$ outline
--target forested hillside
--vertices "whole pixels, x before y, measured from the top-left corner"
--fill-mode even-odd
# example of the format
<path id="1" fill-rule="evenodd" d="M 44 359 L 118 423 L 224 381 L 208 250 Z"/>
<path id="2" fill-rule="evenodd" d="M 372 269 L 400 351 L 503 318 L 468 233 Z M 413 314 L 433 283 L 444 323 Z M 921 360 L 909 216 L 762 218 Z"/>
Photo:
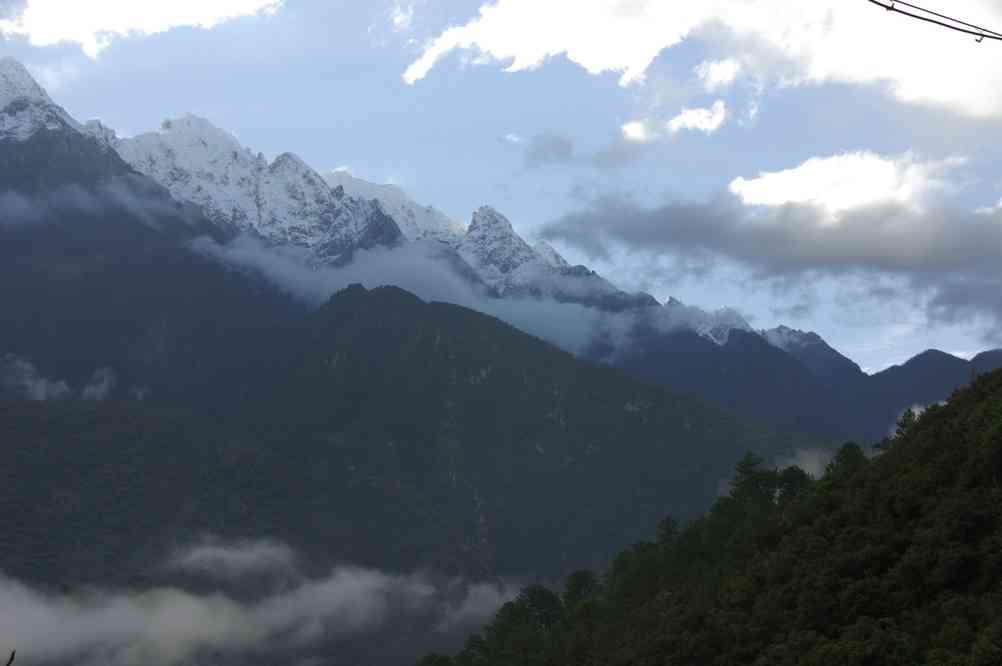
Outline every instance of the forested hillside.
<path id="1" fill-rule="evenodd" d="M 980 378 L 944 405 L 931 408 L 917 421 L 908 413 L 875 459 L 857 445 L 846 444 L 821 478 L 814 481 L 798 468 L 773 470 L 751 455 L 738 464 L 730 495 L 719 499 L 708 514 L 681 529 L 670 518 L 662 522 L 656 542 L 640 543 L 621 553 L 603 577 L 584 571 L 571 575 L 561 595 L 533 586 L 500 610 L 492 624 L 456 657 L 428 656 L 421 666 L 537 664 L 611 665 L 622 664 L 810 665 L 848 664 L 989 666 L 1002 661 L 1002 372 Z"/>

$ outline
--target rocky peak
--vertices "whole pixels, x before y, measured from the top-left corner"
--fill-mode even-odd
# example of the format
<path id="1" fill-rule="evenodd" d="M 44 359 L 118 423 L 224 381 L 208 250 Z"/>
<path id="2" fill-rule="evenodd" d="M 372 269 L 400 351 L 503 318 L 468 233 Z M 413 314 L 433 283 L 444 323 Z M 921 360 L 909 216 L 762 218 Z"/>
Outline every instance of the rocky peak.
<path id="1" fill-rule="evenodd" d="M 53 104 L 47 93 L 34 79 L 22 63 L 11 57 L 0 58 L 0 109 L 4 109 L 14 101 L 24 101 L 35 104 Z"/>

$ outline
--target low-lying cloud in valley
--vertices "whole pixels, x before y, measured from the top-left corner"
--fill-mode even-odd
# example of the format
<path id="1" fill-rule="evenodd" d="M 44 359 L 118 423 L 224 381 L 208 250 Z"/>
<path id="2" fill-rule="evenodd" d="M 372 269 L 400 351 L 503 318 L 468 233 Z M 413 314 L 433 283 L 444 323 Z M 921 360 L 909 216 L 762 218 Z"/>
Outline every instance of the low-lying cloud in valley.
<path id="1" fill-rule="evenodd" d="M 224 245 L 202 237 L 192 244 L 194 250 L 230 265 L 257 272 L 298 298 L 313 306 L 320 306 L 338 291 L 356 282 L 370 288 L 392 285 L 408 290 L 424 300 L 451 303 L 484 312 L 573 353 L 584 353 L 598 337 L 612 337 L 620 340 L 632 326 L 632 319 L 573 303 L 563 303 L 550 299 L 492 298 L 486 290 L 472 283 L 453 269 L 438 243 L 413 242 L 397 247 L 358 251 L 349 265 L 338 267 L 313 265 L 305 252 L 267 246 L 250 236 L 243 236 Z M 572 282 L 568 282 L 568 290 L 578 287 Z"/>
<path id="2" fill-rule="evenodd" d="M 180 664 L 207 654 L 216 659 L 237 656 L 307 655 L 335 649 L 340 642 L 376 636 L 385 631 L 425 627 L 425 633 L 467 632 L 486 621 L 501 605 L 513 597 L 513 592 L 501 584 L 472 584 L 419 574 L 403 575 L 338 565 L 325 577 L 311 579 L 301 576 L 275 591 L 251 600 L 238 600 L 219 591 L 192 591 L 168 585 L 144 590 L 109 590 L 92 588 L 58 595 L 0 575 L 0 634 L 4 647 L 16 648 L 20 659 L 34 663 L 68 662 L 119 665 Z M 215 573 L 230 580 L 254 571 L 293 575 L 286 546 L 269 542 L 228 544 L 215 540 L 211 553 L 203 543 L 171 556 L 169 566 L 202 566 L 208 562 Z"/>

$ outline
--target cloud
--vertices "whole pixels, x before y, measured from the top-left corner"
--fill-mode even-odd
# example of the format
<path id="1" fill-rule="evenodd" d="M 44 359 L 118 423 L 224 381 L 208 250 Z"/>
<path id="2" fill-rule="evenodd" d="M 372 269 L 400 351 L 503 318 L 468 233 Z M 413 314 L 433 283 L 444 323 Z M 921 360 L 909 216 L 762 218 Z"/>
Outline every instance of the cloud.
<path id="1" fill-rule="evenodd" d="M 667 123 L 668 131 L 673 134 L 686 130 L 701 131 L 707 134 L 711 134 L 718 130 L 724 123 L 727 117 L 726 103 L 719 99 L 709 108 L 685 108 L 675 117 Z"/>
<path id="2" fill-rule="evenodd" d="M 605 158 L 621 153 L 624 161 L 636 154 L 636 146 L 651 143 L 684 131 L 701 131 L 708 135 L 712 134 L 721 128 L 728 118 L 728 110 L 724 100 L 718 100 L 709 108 L 682 108 L 678 115 L 666 122 L 656 121 L 649 118 L 631 121 L 622 125 L 619 145 L 615 144 L 602 153 L 613 153 Z M 603 158 L 600 162 L 610 161 Z"/>
<path id="3" fill-rule="evenodd" d="M 524 161 L 526 168 L 533 168 L 552 165 L 566 164 L 575 161 L 575 149 L 573 141 L 567 137 L 558 133 L 548 132 L 535 136 L 529 141 L 524 154 Z"/>
<path id="4" fill-rule="evenodd" d="M 471 627 L 471 623 L 484 621 L 513 595 L 505 585 L 470 585 L 457 580 L 435 581 L 424 575 L 397 575 L 356 567 L 336 567 L 327 577 L 305 580 L 257 599 L 240 601 L 215 591 L 196 593 L 172 587 L 125 591 L 90 589 L 71 595 L 53 595 L 0 575 L 0 605 L 6 610 L 0 619 L 0 636 L 16 637 L 18 653 L 29 655 L 35 663 L 77 662 L 125 666 L 154 664 L 166 666 L 197 660 L 200 655 L 231 656 L 310 654 L 354 638 L 377 635 L 402 621 L 419 622 L 438 632 Z"/>
<path id="5" fill-rule="evenodd" d="M 472 283 L 452 256 L 437 242 L 413 242 L 394 248 L 379 248 L 357 252 L 351 264 L 339 268 L 313 265 L 306 253 L 288 249 L 267 247 L 253 238 L 244 235 L 224 245 L 202 238 L 191 244 L 194 250 L 231 266 L 256 272 L 309 305 L 320 306 L 336 292 L 356 282 L 372 289 L 383 285 L 394 285 L 409 291 L 426 301 L 437 301 L 461 305 L 496 317 L 516 327 L 573 353 L 581 353 L 591 346 L 597 335 L 605 335 L 622 327 L 614 315 L 590 307 L 544 299 L 492 298 L 485 289 Z M 568 290 L 576 286 L 573 280 L 551 286 Z"/>
<path id="6" fill-rule="evenodd" d="M 819 276 L 883 276 L 897 279 L 934 321 L 983 324 L 987 339 L 998 338 L 1002 315 L 1002 211 L 974 213 L 943 197 L 954 189 L 946 175 L 960 163 L 955 160 L 923 162 L 913 156 L 885 157 L 852 154 L 810 161 L 793 170 L 749 180 L 736 180 L 730 189 L 705 202 L 672 202 L 656 207 L 644 207 L 626 196 L 598 195 L 587 207 L 547 225 L 540 235 L 576 247 L 594 258 L 609 259 L 614 248 L 641 257 L 735 261 L 749 270 L 753 281 L 790 284 Z"/>
<path id="7" fill-rule="evenodd" d="M 201 543 L 183 550 L 175 554 L 168 563 L 168 568 L 207 576 L 223 580 L 238 579 L 247 576 L 258 576 L 272 574 L 287 575 L 295 571 L 296 559 L 293 550 L 284 544 L 268 541 L 248 541 L 229 543 L 212 538 L 207 538 Z"/>
<path id="8" fill-rule="evenodd" d="M 739 3 L 726 0 L 707 0 L 698 3 L 640 2 L 628 0 L 499 0 L 481 5 L 479 15 L 463 25 L 450 27 L 428 43 L 421 56 L 404 72 L 404 80 L 411 85 L 422 79 L 451 51 L 470 50 L 504 64 L 509 73 L 530 70 L 561 54 L 593 74 L 618 72 L 622 86 L 641 83 L 658 54 L 694 37 L 704 38 L 711 47 L 727 51 L 723 60 L 737 61 L 748 75 L 777 87 L 832 83 L 882 86 L 901 102 L 947 107 L 958 114 L 985 117 L 1002 115 L 1002 64 L 993 50 L 948 30 L 904 19 L 868 3 L 839 0 L 749 0 Z M 1002 24 L 1002 6 L 991 0 L 957 0 L 950 12 L 983 24 Z M 705 79 L 721 83 L 726 77 Z M 890 38 L 895 48 L 886 48 Z"/>
<path id="9" fill-rule="evenodd" d="M 235 18 L 274 13 L 284 4 L 284 0 L 156 0 L 144 2 L 129 0 L 91 0 L 87 2 L 66 2 L 62 0 L 27 0 L 13 18 L 0 20 L 0 34 L 25 36 L 33 46 L 51 46 L 67 42 L 79 44 L 86 55 L 94 59 L 117 38 L 154 35 L 178 27 L 196 27 L 208 29 Z"/>
<path id="10" fill-rule="evenodd" d="M 106 400 L 112 393 L 117 385 L 117 375 L 113 369 L 109 367 L 104 367 L 95 371 L 90 381 L 81 391 L 81 398 L 85 400 L 98 401 Z"/>
<path id="11" fill-rule="evenodd" d="M 414 4 L 410 2 L 405 2 L 401 0 L 397 0 L 390 9 L 389 14 L 391 24 L 395 32 L 406 32 L 410 30 L 412 26 L 415 10 Z"/>
<path id="12" fill-rule="evenodd" d="M 641 121 L 632 121 L 624 124 L 621 128 L 623 138 L 629 141 L 640 143 L 646 143 L 651 141 L 656 136 L 655 132 L 651 129 L 647 121 L 639 120 Z"/>
<path id="13" fill-rule="evenodd" d="M 70 398 L 73 391 L 65 380 L 54 380 L 43 377 L 34 364 L 27 360 L 11 354 L 0 357 L 0 394 L 8 394 L 20 399 L 39 402 Z"/>
<path id="14" fill-rule="evenodd" d="M 834 457 L 836 452 L 830 449 L 798 449 L 792 455 L 778 458 L 775 462 L 775 466 L 779 469 L 783 469 L 796 466 L 815 479 L 821 478 L 824 474 L 828 465 Z"/>
<path id="15" fill-rule="evenodd" d="M 196 209 L 191 206 L 177 202 L 146 177 L 135 174 L 119 175 L 92 188 L 85 188 L 75 184 L 61 186 L 42 195 L 28 195 L 15 191 L 0 191 L 0 207 L 5 213 L 0 219 L 0 231 L 16 229 L 27 225 L 55 223 L 70 214 L 98 215 L 125 211 L 152 228 L 160 228 L 161 221 L 165 218 L 194 225 L 202 219 Z"/>
<path id="16" fill-rule="evenodd" d="M 724 60 L 714 61 L 705 61 L 696 67 L 695 73 L 702 82 L 706 91 L 712 93 L 729 86 L 734 83 L 742 69 L 742 64 L 735 59 L 729 58 Z"/>
<path id="17" fill-rule="evenodd" d="M 738 178 L 731 182 L 729 189 L 747 205 L 778 206 L 791 203 L 813 205 L 825 209 L 833 218 L 843 212 L 864 206 L 889 203 L 918 209 L 932 195 L 939 194 L 950 188 L 949 182 L 942 177 L 966 162 L 961 158 L 951 158 L 935 161 L 921 161 L 912 152 L 894 157 L 884 157 L 871 152 L 851 152 L 824 158 L 811 158 L 795 168 L 777 172 L 763 173 L 752 179 Z"/>

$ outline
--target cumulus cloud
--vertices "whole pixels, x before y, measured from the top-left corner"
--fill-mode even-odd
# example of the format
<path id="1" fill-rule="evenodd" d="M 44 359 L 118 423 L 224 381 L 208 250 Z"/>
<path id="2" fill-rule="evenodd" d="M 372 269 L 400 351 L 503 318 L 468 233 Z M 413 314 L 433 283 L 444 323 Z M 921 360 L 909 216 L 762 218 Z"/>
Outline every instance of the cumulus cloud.
<path id="1" fill-rule="evenodd" d="M 164 32 L 177 27 L 196 27 L 209 29 L 227 21 L 242 17 L 273 13 L 284 4 L 284 0 L 184 0 L 136 2 L 132 0 L 91 0 L 87 2 L 66 2 L 62 0 L 29 0 L 21 3 L 17 12 L 8 12 L 11 17 L 0 20 L 0 34 L 25 36 L 33 46 L 50 46 L 68 42 L 79 44 L 89 57 L 95 58 L 117 38 L 135 36 L 146 36 Z"/>
<path id="2" fill-rule="evenodd" d="M 816 276 L 881 275 L 904 280 L 907 289 L 925 305 L 929 316 L 938 321 L 975 321 L 986 324 L 986 336 L 997 335 L 1002 318 L 1002 211 L 974 213 L 936 195 L 951 190 L 945 175 L 958 161 L 922 162 L 912 156 L 894 158 L 859 155 L 812 161 L 799 170 L 734 182 L 729 190 L 706 202 L 672 202 L 652 209 L 623 196 L 598 196 L 584 209 L 549 224 L 541 235 L 581 249 L 594 258 L 608 259 L 616 247 L 640 257 L 726 258 L 751 269 L 753 278 L 765 281 Z"/>
<path id="3" fill-rule="evenodd" d="M 704 37 L 711 45 L 731 50 L 723 60 L 737 61 L 748 74 L 778 87 L 832 82 L 883 86 L 900 101 L 947 107 L 960 114 L 985 117 L 1002 115 L 1002 64 L 992 50 L 947 30 L 898 17 L 869 3 L 838 0 L 749 0 L 739 3 L 727 0 L 707 0 L 698 3 L 638 2 L 630 0 L 500 0 L 483 4 L 477 17 L 462 25 L 450 27 L 426 45 L 422 55 L 404 72 L 404 80 L 411 85 L 425 77 L 442 59 L 455 50 L 473 50 L 483 57 L 504 63 L 508 72 L 519 72 L 537 67 L 561 54 L 593 74 L 617 72 L 623 85 L 639 84 L 658 55 L 692 37 Z M 983 24 L 1002 24 L 1002 6 L 991 0 L 956 0 L 950 11 Z M 722 76 L 727 70 L 719 66 L 715 73 Z M 891 35 L 895 48 L 886 48 Z"/>
<path id="4" fill-rule="evenodd" d="M 724 123 L 727 117 L 726 103 L 722 100 L 718 100 L 709 108 L 685 108 L 675 117 L 667 123 L 668 131 L 673 134 L 686 130 L 701 131 L 707 134 L 711 134 L 718 130 Z"/>
<path id="5" fill-rule="evenodd" d="M 696 67 L 696 74 L 703 84 L 706 91 L 711 93 L 727 87 L 735 82 L 742 68 L 741 63 L 733 58 L 716 61 L 705 61 Z"/>
<path id="6" fill-rule="evenodd" d="M 871 152 L 859 151 L 821 158 L 812 158 L 794 168 L 777 172 L 764 172 L 751 179 L 738 178 L 730 183 L 729 190 L 748 205 L 776 206 L 793 203 L 817 206 L 826 210 L 831 216 L 860 207 L 886 203 L 896 204 L 918 210 L 933 195 L 940 194 L 950 189 L 949 181 L 943 177 L 965 163 L 964 159 L 955 157 L 942 160 L 923 161 L 911 153 L 886 158 Z"/>

